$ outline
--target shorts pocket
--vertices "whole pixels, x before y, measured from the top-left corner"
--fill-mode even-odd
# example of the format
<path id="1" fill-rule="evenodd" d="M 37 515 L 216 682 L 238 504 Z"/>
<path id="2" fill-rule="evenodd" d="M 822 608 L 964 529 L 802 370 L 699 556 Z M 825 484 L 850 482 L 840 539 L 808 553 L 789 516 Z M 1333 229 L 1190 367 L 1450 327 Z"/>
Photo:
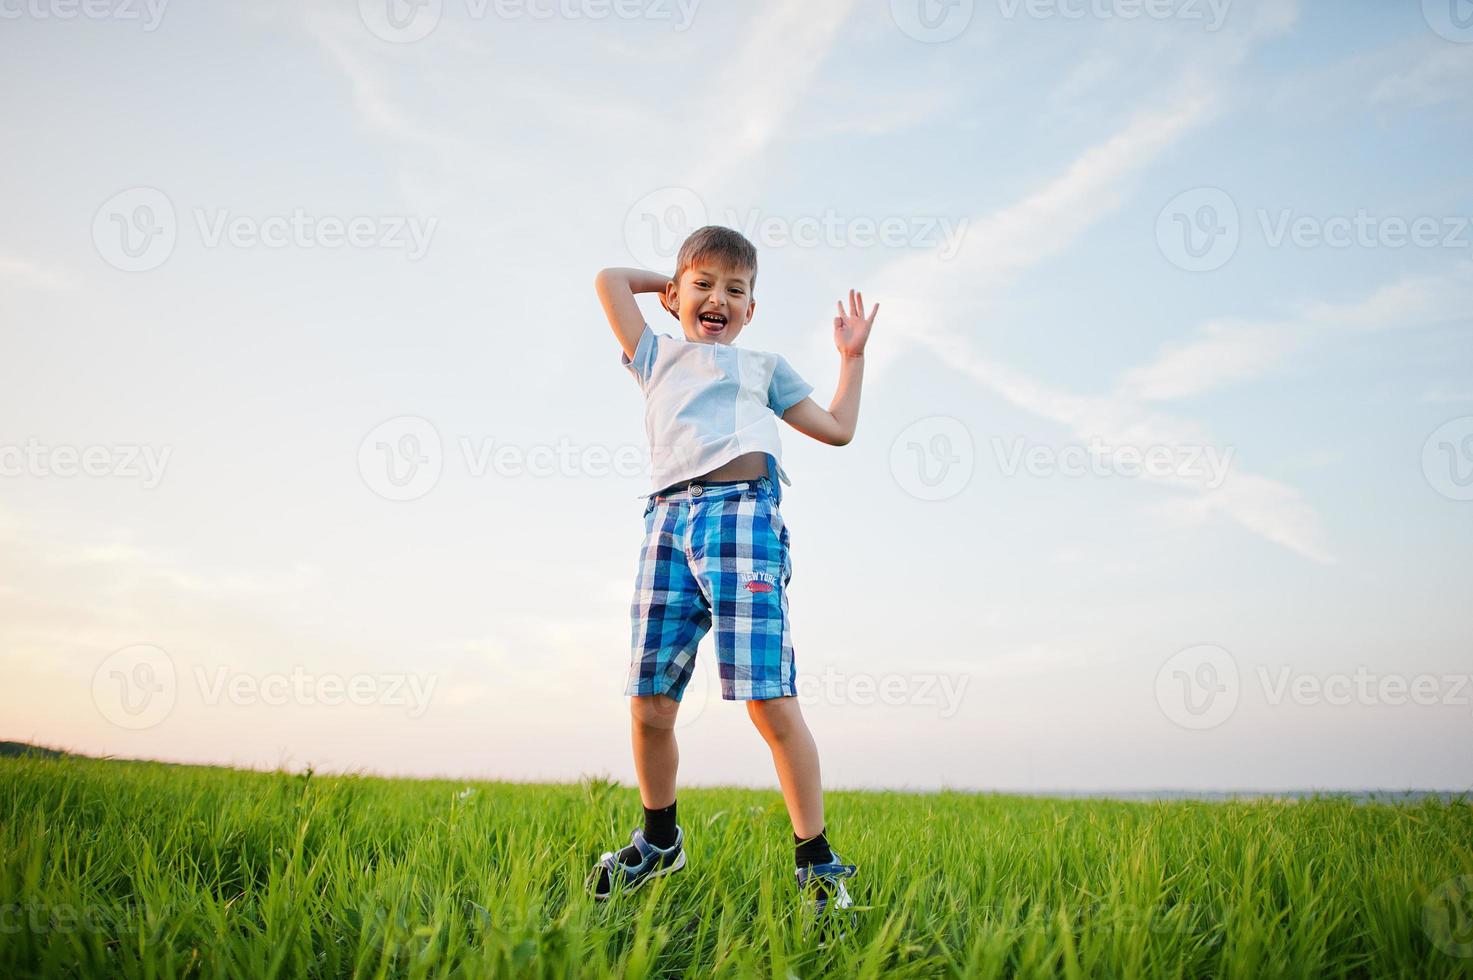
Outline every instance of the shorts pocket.
<path id="1" fill-rule="evenodd" d="M 780 555 L 784 586 L 791 579 L 793 571 L 792 566 L 789 531 L 780 513 L 778 506 L 768 498 L 759 497 L 759 507 L 765 512 L 767 523 L 775 538 Z"/>

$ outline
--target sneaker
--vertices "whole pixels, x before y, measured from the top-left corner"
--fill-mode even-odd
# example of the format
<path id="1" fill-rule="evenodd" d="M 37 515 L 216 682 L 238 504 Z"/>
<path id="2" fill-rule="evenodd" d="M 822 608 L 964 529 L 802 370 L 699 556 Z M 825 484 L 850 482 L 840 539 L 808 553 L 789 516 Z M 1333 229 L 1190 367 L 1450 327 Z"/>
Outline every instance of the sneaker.
<path id="1" fill-rule="evenodd" d="M 635 829 L 631 835 L 632 842 L 641 855 L 641 861 L 633 866 L 621 863 L 618 852 L 605 852 L 593 870 L 588 883 L 596 900 L 607 900 L 615 889 L 633 892 L 650 879 L 673 873 L 683 868 L 686 862 L 683 846 L 683 829 L 677 825 L 675 842 L 668 848 L 662 849 L 646 841 L 642 827 Z"/>
<path id="2" fill-rule="evenodd" d="M 840 910 L 848 910 L 854 903 L 842 879 L 853 877 L 858 869 L 855 865 L 845 864 L 837 853 L 831 850 L 831 862 L 796 868 L 795 874 L 799 890 L 811 899 L 808 906 L 824 926 L 826 939 L 835 940 L 843 938 L 844 934 L 841 924 L 836 935 L 830 926 L 846 917 L 852 929 L 857 921 L 854 912 L 843 914 Z"/>

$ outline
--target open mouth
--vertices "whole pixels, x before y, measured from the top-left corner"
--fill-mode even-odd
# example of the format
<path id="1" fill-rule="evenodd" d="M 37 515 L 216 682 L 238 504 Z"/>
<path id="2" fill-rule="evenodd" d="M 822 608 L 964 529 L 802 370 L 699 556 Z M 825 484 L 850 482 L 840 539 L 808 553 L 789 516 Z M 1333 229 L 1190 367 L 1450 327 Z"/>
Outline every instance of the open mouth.
<path id="1" fill-rule="evenodd" d="M 724 329 L 728 322 L 726 317 L 720 314 L 712 313 L 702 313 L 699 319 L 703 328 L 707 333 L 714 334 L 719 333 Z"/>

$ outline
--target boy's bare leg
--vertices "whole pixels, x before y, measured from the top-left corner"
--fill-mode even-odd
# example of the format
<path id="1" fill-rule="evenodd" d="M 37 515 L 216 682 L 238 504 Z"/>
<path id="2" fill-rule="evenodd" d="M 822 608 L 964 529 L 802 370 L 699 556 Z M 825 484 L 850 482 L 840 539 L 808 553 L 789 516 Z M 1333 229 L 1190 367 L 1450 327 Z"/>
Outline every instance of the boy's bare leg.
<path id="1" fill-rule="evenodd" d="M 814 739 L 803 718 L 797 697 L 788 697 L 747 701 L 748 714 L 771 750 L 778 776 L 795 834 L 804 839 L 818 835 L 825 829 L 819 758 Z"/>
<path id="2" fill-rule="evenodd" d="M 675 802 L 679 754 L 674 729 L 679 703 L 668 695 L 631 696 L 632 736 L 633 753 L 643 806 L 650 809 L 663 809 Z"/>

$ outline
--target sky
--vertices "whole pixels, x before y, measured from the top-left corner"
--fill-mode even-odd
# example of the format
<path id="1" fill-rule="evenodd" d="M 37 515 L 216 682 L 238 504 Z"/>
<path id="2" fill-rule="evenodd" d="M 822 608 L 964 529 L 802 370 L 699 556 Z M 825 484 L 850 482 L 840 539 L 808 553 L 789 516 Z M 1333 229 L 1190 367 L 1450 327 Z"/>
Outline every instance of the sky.
<path id="1" fill-rule="evenodd" d="M 635 781 L 628 736 L 629 615 L 649 470 L 640 396 L 592 288 L 601 267 L 672 269 L 680 239 L 706 222 L 738 228 L 758 246 L 757 312 L 737 343 L 783 354 L 827 406 L 839 374 L 831 318 L 850 287 L 882 306 L 868 346 L 858 430 L 850 445 L 830 448 L 782 426 L 794 578 L 788 592 L 800 696 L 830 788 L 1116 791 L 1473 788 L 1473 579 L 1473 10 L 1465 0 L 1252 2 L 1248 0 L 419 0 L 227 2 L 0 0 L 0 126 L 0 674 L 0 737 L 119 757 L 469 779 Z M 681 785 L 777 786 L 770 755 L 740 705 L 720 700 L 709 635 L 680 713 Z M 679 337 L 679 325 L 644 295 L 650 326 Z"/>

